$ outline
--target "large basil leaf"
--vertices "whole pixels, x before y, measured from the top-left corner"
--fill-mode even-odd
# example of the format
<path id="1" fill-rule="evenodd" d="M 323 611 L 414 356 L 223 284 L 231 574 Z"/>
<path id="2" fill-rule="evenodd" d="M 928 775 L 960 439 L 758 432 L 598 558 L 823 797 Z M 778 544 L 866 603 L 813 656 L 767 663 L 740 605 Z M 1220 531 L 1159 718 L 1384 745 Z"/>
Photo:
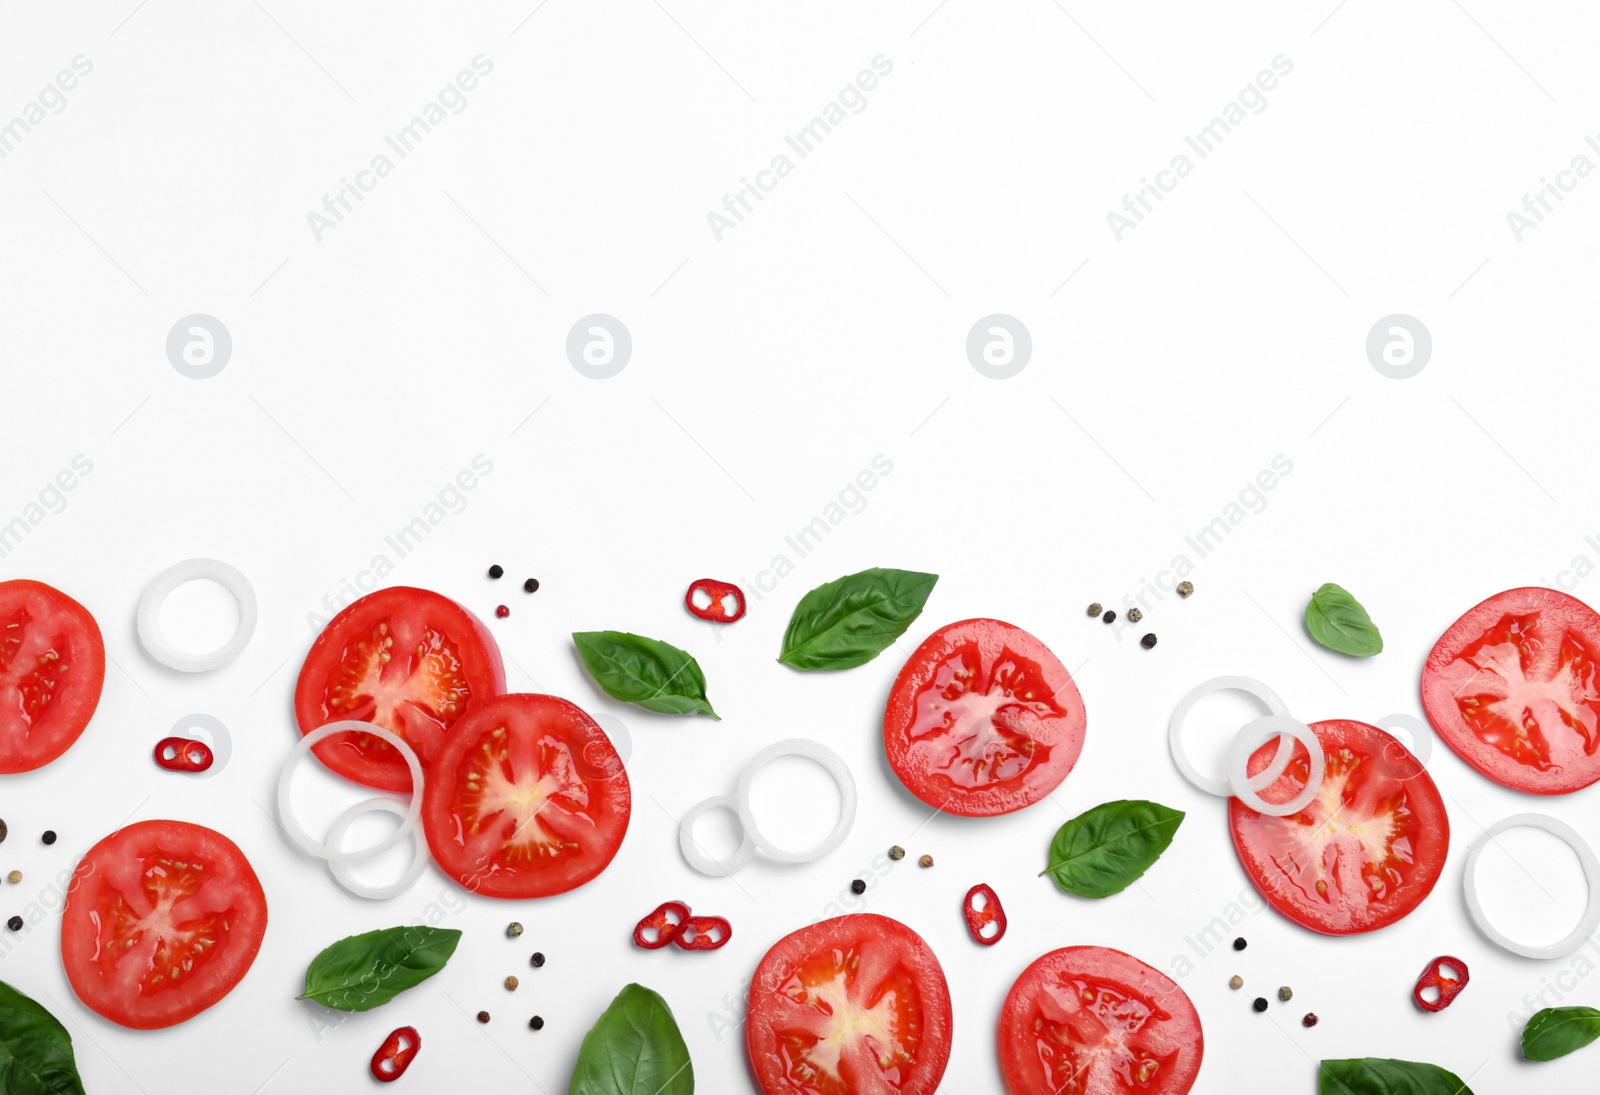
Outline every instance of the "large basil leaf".
<path id="1" fill-rule="evenodd" d="M 462 934 L 460 930 L 411 925 L 378 930 L 341 939 L 323 950 L 308 967 L 304 992 L 298 999 L 311 999 L 332 1008 L 347 1011 L 366 1011 L 385 1003 L 440 971 L 454 952 Z"/>
<path id="2" fill-rule="evenodd" d="M 1546 1008 L 1535 1014 L 1527 1023 L 1522 1034 L 1523 1055 L 1527 1060 L 1540 1061 L 1553 1060 L 1590 1044 L 1600 1037 L 1600 1011 L 1592 1007 L 1575 1007 Z"/>
<path id="3" fill-rule="evenodd" d="M 819 586 L 804 596 L 795 608 L 783 640 L 779 661 L 798 670 L 843 670 L 867 663 L 900 637 L 920 614 L 939 576 L 931 574 L 884 568 L 873 568 Z"/>
<path id="4" fill-rule="evenodd" d="M 1169 846 L 1185 814 L 1156 803 L 1139 800 L 1119 800 L 1100 805 L 1061 825 L 1051 844 L 1049 866 L 1040 874 L 1048 874 L 1061 891 L 1089 898 L 1101 898 L 1116 894 L 1141 877 Z"/>
<path id="5" fill-rule="evenodd" d="M 704 715 L 719 719 L 707 698 L 705 678 L 695 659 L 686 652 L 665 642 L 624 632 L 602 631 L 577 633 L 572 636 L 586 668 L 605 693 L 615 699 L 666 714 Z"/>
<path id="6" fill-rule="evenodd" d="M 70 1036 L 62 1024 L 45 1008 L 6 983 L 0 981 L 0 1091 L 10 1095 L 85 1095 L 77 1069 Z"/>
<path id="7" fill-rule="evenodd" d="M 1353 656 L 1364 657 L 1378 654 L 1383 648 L 1381 635 L 1365 609 L 1351 594 L 1337 584 L 1325 583 L 1314 593 L 1306 608 L 1305 617 L 1307 629 L 1315 641 L 1327 648 Z"/>
<path id="8" fill-rule="evenodd" d="M 1430 1064 L 1387 1059 L 1322 1060 L 1319 1075 L 1319 1095 L 1473 1095 L 1471 1089 L 1453 1073 Z"/>
<path id="9" fill-rule="evenodd" d="M 656 992 L 637 984 L 630 984 L 623 989 L 584 1038 L 569 1089 L 569 1095 L 694 1095 L 694 1075 L 689 1053 L 668 1005 Z"/>

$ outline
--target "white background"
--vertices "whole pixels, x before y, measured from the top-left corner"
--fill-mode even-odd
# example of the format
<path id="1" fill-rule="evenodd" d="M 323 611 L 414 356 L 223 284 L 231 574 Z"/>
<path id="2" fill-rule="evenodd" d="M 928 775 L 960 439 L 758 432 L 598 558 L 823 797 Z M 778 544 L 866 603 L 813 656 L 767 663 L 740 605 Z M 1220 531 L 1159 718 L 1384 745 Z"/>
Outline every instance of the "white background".
<path id="1" fill-rule="evenodd" d="M 93 842 L 127 818 L 186 818 L 224 830 L 246 850 L 266 886 L 272 918 L 258 963 L 224 1003 L 173 1030 L 124 1032 L 76 1003 L 59 965 L 57 916 L 11 940 L 0 973 L 66 1022 L 91 1093 L 366 1091 L 368 1056 L 392 1026 L 415 1024 L 425 1041 L 407 1089 L 565 1091 L 582 1033 L 629 980 L 660 990 L 680 1020 L 702 1092 L 751 1091 L 740 1033 L 713 1029 L 770 943 L 824 913 L 892 842 L 910 853 L 861 903 L 913 925 L 941 956 L 956 1002 L 947 1092 L 997 1092 L 993 1026 L 1006 988 L 1031 959 L 1062 944 L 1109 944 L 1169 970 L 1195 933 L 1249 889 L 1227 838 L 1222 804 L 1183 784 L 1165 753 L 1165 724 L 1179 695 L 1208 675 L 1245 672 L 1271 682 L 1301 719 L 1415 714 L 1424 653 L 1459 612 L 1504 587 L 1562 581 L 1591 601 L 1600 580 L 1567 570 L 1593 534 L 1593 271 L 1600 182 L 1587 179 L 1518 243 L 1505 214 L 1581 151 L 1600 121 L 1595 11 L 1582 5 L 1238 3 L 1097 10 L 1074 0 L 761 7 L 696 3 L 393 4 L 9 4 L 0 16 L 0 120 L 21 109 L 79 53 L 94 71 L 0 163 L 5 434 L 0 521 L 10 521 L 79 453 L 94 469 L 0 566 L 60 586 L 96 613 L 113 661 L 99 713 L 75 749 L 43 771 L 5 778 L 0 866 L 27 876 L 0 891 L 0 913 L 21 912 Z M 387 580 L 436 589 L 492 614 L 514 688 L 557 692 L 628 727 L 634 822 L 612 868 L 580 891 L 534 904 L 464 900 L 436 873 L 381 907 L 349 897 L 282 837 L 269 814 L 275 773 L 295 738 L 288 699 L 317 614 L 478 453 L 494 470 Z M 1515 1016 L 1547 1003 L 1600 1003 L 1600 980 L 1496 951 L 1466 922 L 1460 869 L 1483 825 L 1542 808 L 1593 834 L 1595 790 L 1547 802 L 1501 790 L 1438 747 L 1431 766 L 1451 813 L 1451 857 L 1435 893 L 1407 921 L 1367 937 L 1323 939 L 1266 912 L 1246 918 L 1249 951 L 1208 953 L 1182 981 L 1206 1026 L 1199 1092 L 1312 1092 L 1321 1057 L 1389 1056 L 1440 1063 L 1483 1092 L 1578 1091 L 1600 1049 L 1537 1067 L 1517 1059 Z M 881 763 L 880 709 L 904 655 L 934 626 L 980 614 L 1032 629 L 1074 670 L 1090 714 L 1082 760 L 1051 801 L 998 820 L 929 819 Z M 856 771 L 861 809 L 845 847 L 805 869 L 756 864 L 730 882 L 696 877 L 679 861 L 674 821 L 770 741 L 799 734 L 828 742 Z M 797 675 L 774 661 L 793 602 L 818 583 L 875 564 L 941 574 L 926 611 L 897 649 L 848 673 Z M 230 560 L 253 578 L 263 609 L 255 640 L 228 669 L 184 678 L 144 657 L 132 630 L 139 589 L 165 565 L 197 554 Z M 443 974 L 381 1009 L 318 1033 L 324 1012 L 293 1000 L 310 957 L 339 936 L 420 917 L 443 899 L 466 938 Z M 1094 904 L 1037 879 L 1052 832 L 1070 815 L 1117 797 L 1153 798 L 1189 812 L 1173 846 L 1135 889 Z M 698 656 L 722 722 L 659 717 L 607 701 L 579 671 L 568 633 L 601 627 L 659 636 Z M 1584 904 L 1572 856 L 1524 833 L 1484 859 L 1497 922 L 1534 939 L 1564 935 Z M 738 228 L 716 240 L 705 218 L 880 53 L 894 71 Z M 1294 72 L 1120 244 L 1105 217 L 1281 53 Z M 321 243 L 305 219 L 479 53 L 494 72 Z M 1359 663 L 1311 646 L 1297 620 L 1310 590 L 1328 580 L 1355 591 L 1384 630 L 1386 652 Z M 634 919 L 668 897 L 733 920 L 734 941 L 714 954 L 640 953 L 627 940 Z M 159 772 L 149 749 L 190 711 L 215 714 L 234 737 L 233 762 L 203 783 Z M 682 588 L 705 574 L 753 584 L 781 552 L 796 566 L 736 627 L 719 632 L 682 612 Z M 831 824 L 832 791 L 799 763 L 763 781 L 772 831 L 796 844 Z M 1083 616 L 1091 599 L 1117 606 L 1184 552 L 1198 592 L 1151 603 L 1154 651 Z M 634 358 L 614 380 L 586 380 L 565 359 L 567 329 L 592 311 L 620 316 L 634 336 Z M 1033 333 L 1034 358 L 1014 380 L 986 380 L 965 359 L 967 329 L 993 311 L 1018 316 Z M 1433 360 L 1414 380 L 1386 380 L 1366 360 L 1368 328 L 1395 311 L 1417 315 L 1433 333 Z M 168 328 L 197 311 L 228 325 L 234 357 L 214 380 L 185 380 L 165 359 Z M 784 544 L 880 453 L 893 471 L 803 560 Z M 1280 453 L 1294 468 L 1206 559 L 1184 545 Z M 1408 1000 L 1414 976 L 1439 952 L 1468 962 L 1472 984 L 1448 1012 L 1425 1017 Z M 958 901 L 974 881 L 994 884 L 1010 913 L 1010 935 L 992 950 L 966 939 Z M 1219 699 L 1196 719 L 1194 749 L 1212 762 L 1248 706 Z M 298 800 L 314 825 L 362 794 L 307 769 Z M 198 645 L 218 603 L 199 595 L 173 604 L 172 625 Z M 1282 983 L 1296 999 L 1256 1016 L 1248 1000 Z"/>

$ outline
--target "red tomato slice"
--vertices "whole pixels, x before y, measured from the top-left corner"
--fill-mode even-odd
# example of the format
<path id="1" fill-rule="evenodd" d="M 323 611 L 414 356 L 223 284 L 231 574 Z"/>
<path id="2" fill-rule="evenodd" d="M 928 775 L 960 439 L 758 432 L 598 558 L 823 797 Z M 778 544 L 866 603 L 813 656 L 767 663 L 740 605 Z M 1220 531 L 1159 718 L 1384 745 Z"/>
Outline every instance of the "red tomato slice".
<path id="1" fill-rule="evenodd" d="M 296 716 L 302 735 L 335 720 L 351 719 L 375 723 L 400 735 L 416 752 L 425 770 L 431 763 L 451 726 L 475 701 L 504 693 L 505 677 L 500 651 L 487 629 L 472 613 L 439 594 L 416 588 L 394 587 L 363 596 L 336 615 L 313 644 L 300 672 L 295 693 Z M 356 782 L 385 791 L 408 792 L 411 788 L 409 769 L 399 751 L 371 734 L 335 735 L 312 748 L 326 767 Z"/>
<path id="2" fill-rule="evenodd" d="M 36 770 L 61 755 L 78 739 L 99 704 L 105 672 L 105 654 L 101 634 L 94 619 L 83 606 L 50 586 L 29 579 L 0 582 L 0 774 Z"/>
<path id="3" fill-rule="evenodd" d="M 1329 935 L 1355 934 L 1384 927 L 1408 915 L 1432 890 L 1442 871 L 1448 851 L 1449 825 L 1443 800 L 1427 771 L 1401 743 L 1377 727 L 1356 721 L 1338 720 L 1310 724 L 1324 749 L 1326 768 L 1321 792 L 1302 813 L 1282 818 L 1263 816 L 1234 798 L 1229 800 L 1229 815 L 1234 844 L 1242 866 L 1265 899 L 1283 915 L 1306 928 Z M 1307 750 L 1298 743 L 1283 777 L 1259 793 L 1267 802 L 1285 802 L 1301 791 L 1310 772 Z M 1266 767 L 1277 750 L 1276 738 L 1253 753 L 1246 767 L 1252 776 Z"/>
<path id="4" fill-rule="evenodd" d="M 597 877 L 613 859 L 626 833 L 631 811 L 630 785 L 622 762 L 604 731 L 583 710 L 563 699 L 546 695 L 510 694 L 476 702 L 456 723 L 436 757 L 425 785 L 422 818 L 429 847 L 441 870 L 469 891 L 501 898 L 541 897 L 567 892 Z"/>
<path id="5" fill-rule="evenodd" d="M 819 922 L 784 937 L 766 953 L 750 983 L 746 1049 L 764 1095 L 930 1095 L 937 1091 L 949 1058 L 953 1011 L 941 964 L 920 936 L 899 921 L 873 914 L 853 914 Z"/>
<path id="6" fill-rule="evenodd" d="M 1204 1040 L 1199 1016 L 1185 992 L 1166 975 L 1121 951 L 1095 946 L 1073 946 L 1050 952 L 1032 963 L 1014 983 L 1002 1008 L 998 1032 L 999 1062 L 1011 1095 L 1114 1095 L 1125 1092 L 1140 1095 L 1182 1095 L 1192 1088 L 1202 1063 Z"/>
<path id="7" fill-rule="evenodd" d="M 228 838 L 208 828 L 180 821 L 152 820 L 125 826 L 98 842 L 78 864 L 64 905 L 61 946 L 64 966 L 73 989 L 84 1004 L 112 1022 L 138 1029 L 162 1028 L 183 1022 L 222 1000 L 245 975 L 256 957 L 268 922 L 265 894 L 245 855 Z"/>
<path id="8" fill-rule="evenodd" d="M 883 722 L 887 758 L 904 785 L 920 800 L 947 813 L 965 816 L 991 816 L 1020 810 L 1052 792 L 1072 770 L 1083 745 L 1086 717 L 1084 705 L 1068 671 L 1045 645 L 1026 631 L 996 619 L 973 619 L 947 625 L 930 635 L 906 661 L 890 694 Z"/>
<path id="9" fill-rule="evenodd" d="M 1500 593 L 1469 610 L 1444 633 L 1426 659 L 1422 680 L 1422 700 L 1429 720 L 1446 743 L 1468 763 L 1493 780 L 1514 790 L 1548 795 L 1569 793 L 1600 781 L 1600 683 L 1596 669 L 1600 650 L 1600 615 L 1576 599 L 1548 588 L 1519 588 Z"/>

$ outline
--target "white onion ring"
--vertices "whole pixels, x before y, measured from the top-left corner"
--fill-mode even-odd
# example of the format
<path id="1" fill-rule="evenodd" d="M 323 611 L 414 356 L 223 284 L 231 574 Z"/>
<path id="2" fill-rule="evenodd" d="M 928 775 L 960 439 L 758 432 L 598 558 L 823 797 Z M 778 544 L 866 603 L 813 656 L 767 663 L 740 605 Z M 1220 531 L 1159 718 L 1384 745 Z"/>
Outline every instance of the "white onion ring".
<path id="1" fill-rule="evenodd" d="M 755 856 L 755 845 L 749 829 L 740 818 L 734 799 L 728 796 L 717 796 L 698 803 L 679 822 L 680 847 L 684 860 L 690 867 L 703 874 L 715 877 L 728 877 L 747 866 Z M 703 851 L 693 835 L 694 826 L 702 815 L 716 809 L 728 810 L 740 827 L 740 843 L 735 851 L 723 859 L 713 859 Z"/>
<path id="2" fill-rule="evenodd" d="M 1600 861 L 1584 838 L 1572 828 L 1554 817 L 1537 813 L 1525 813 L 1506 818 L 1491 826 L 1469 852 L 1463 877 L 1464 896 L 1470 917 L 1480 932 L 1493 943 L 1514 954 L 1533 959 L 1550 959 L 1564 957 L 1574 952 L 1600 928 Z M 1518 943 L 1497 930 L 1488 920 L 1477 894 L 1476 873 L 1480 854 L 1502 831 L 1521 826 L 1542 829 L 1566 843 L 1578 857 L 1588 886 L 1588 894 L 1585 912 L 1577 927 L 1564 939 L 1551 944 L 1535 945 Z"/>
<path id="3" fill-rule="evenodd" d="M 398 845 L 415 827 L 420 815 L 422 800 L 423 774 L 419 759 L 412 749 L 398 734 L 371 723 L 354 720 L 341 720 L 326 724 L 301 737 L 292 750 L 281 769 L 277 791 L 278 805 L 281 824 L 294 843 L 308 854 L 331 864 L 368 858 Z M 292 811 L 290 791 L 293 773 L 300 758 L 319 742 L 333 735 L 353 731 L 371 734 L 393 745 L 407 762 L 412 778 L 412 795 L 409 807 L 400 826 L 387 838 L 372 846 L 351 851 L 336 850 L 310 837 L 299 824 Z"/>
<path id="4" fill-rule="evenodd" d="M 1225 798 L 1233 793 L 1228 779 L 1218 779 L 1201 774 L 1188 757 L 1182 745 L 1182 729 L 1191 710 L 1198 700 L 1215 691 L 1228 690 L 1242 691 L 1257 698 L 1272 715 L 1288 716 L 1287 706 L 1267 685 L 1251 678 L 1240 676 L 1220 676 L 1202 682 L 1182 698 L 1174 711 L 1169 728 L 1169 748 L 1180 773 L 1195 787 L 1205 793 Z M 1280 738 L 1278 751 L 1267 768 L 1249 781 L 1250 789 L 1261 790 L 1275 782 L 1287 767 L 1293 753 L 1293 738 Z"/>
<path id="5" fill-rule="evenodd" d="M 394 882 L 379 886 L 363 883 L 355 878 L 347 860 L 339 859 L 330 861 L 328 865 L 334 877 L 342 887 L 355 896 L 373 900 L 382 900 L 396 897 L 412 888 L 420 877 L 427 864 L 429 857 L 426 845 L 419 832 L 413 827 L 410 832 L 414 854 L 407 870 Z M 382 797 L 375 797 L 353 805 L 335 819 L 328 832 L 327 841 L 334 849 L 341 849 L 344 835 L 357 818 L 372 812 L 389 812 L 403 819 L 408 811 L 398 800 Z"/>
<path id="6" fill-rule="evenodd" d="M 740 821 L 758 851 L 777 862 L 792 864 L 808 863 L 821 858 L 841 845 L 852 827 L 857 805 L 857 795 L 854 779 L 844 761 L 835 752 L 815 740 L 797 738 L 778 742 L 763 749 L 741 770 L 735 794 L 736 807 Z M 783 756 L 797 756 L 814 761 L 824 768 L 837 784 L 841 795 L 840 816 L 833 830 L 819 844 L 803 852 L 793 852 L 775 845 L 762 834 L 756 822 L 751 805 L 751 791 L 755 774 L 770 761 Z"/>
<path id="7" fill-rule="evenodd" d="M 1285 715 L 1268 715 L 1250 722 L 1240 729 L 1230 744 L 1227 763 L 1227 774 L 1233 794 L 1247 807 L 1265 816 L 1286 817 L 1299 813 L 1311 803 L 1320 791 L 1325 775 L 1325 756 L 1323 746 L 1309 726 Z M 1283 804 L 1270 804 L 1256 793 L 1260 778 L 1272 770 L 1271 766 L 1252 779 L 1247 776 L 1249 756 L 1274 735 L 1279 735 L 1279 756 L 1284 752 L 1284 741 L 1288 742 L 1292 754 L 1292 742 L 1297 739 L 1306 747 L 1310 763 L 1309 778 L 1299 794 Z"/>
<path id="8" fill-rule="evenodd" d="M 244 574 L 229 564 L 214 559 L 196 558 L 177 563 L 158 574 L 143 591 L 137 610 L 137 631 L 141 644 L 154 660 L 176 671 L 195 673 L 217 669 L 234 660 L 244 649 L 252 637 L 257 621 L 257 603 L 253 588 Z M 216 582 L 228 591 L 238 605 L 239 621 L 235 632 L 226 643 L 211 652 L 196 654 L 178 649 L 166 637 L 160 626 L 159 616 L 161 607 L 174 590 L 188 582 L 202 579 Z"/>

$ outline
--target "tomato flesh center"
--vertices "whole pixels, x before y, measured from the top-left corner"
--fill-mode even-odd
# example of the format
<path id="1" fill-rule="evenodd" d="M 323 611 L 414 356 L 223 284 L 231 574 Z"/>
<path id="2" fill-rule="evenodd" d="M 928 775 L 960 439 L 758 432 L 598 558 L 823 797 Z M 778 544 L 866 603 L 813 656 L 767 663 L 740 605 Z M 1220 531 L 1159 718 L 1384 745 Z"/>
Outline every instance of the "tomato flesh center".
<path id="1" fill-rule="evenodd" d="M 161 858 L 152 862 L 132 885 L 121 891 L 109 886 L 91 917 L 98 945 L 93 958 L 114 979 L 130 985 L 129 995 L 144 998 L 188 984 L 197 966 L 202 968 L 229 929 L 229 907 L 219 906 L 202 891 L 204 864 Z"/>
<path id="2" fill-rule="evenodd" d="M 488 731 L 470 751 L 458 771 L 455 814 L 456 840 L 474 853 L 475 862 L 494 861 L 506 865 L 558 857 L 581 851 L 580 837 L 594 827 L 583 811 L 589 806 L 589 789 L 578 773 L 577 761 L 568 745 L 557 737 L 510 733 L 504 726 Z"/>
<path id="3" fill-rule="evenodd" d="M 1580 635 L 1543 620 L 1539 611 L 1518 615 L 1507 614 L 1461 651 L 1454 660 L 1473 669 L 1472 676 L 1457 690 L 1455 699 L 1465 723 L 1481 740 L 1517 762 L 1542 772 L 1555 768 L 1546 731 L 1563 725 L 1582 738 L 1584 754 L 1593 756 L 1600 747 L 1600 688 L 1596 681 L 1596 653 Z"/>
<path id="4" fill-rule="evenodd" d="M 470 701 L 470 690 L 459 654 L 447 635 L 425 624 L 411 624 L 386 620 L 376 623 L 367 634 L 346 644 L 331 680 L 326 704 L 334 717 L 371 722 L 399 733 L 418 753 L 424 765 L 430 762 L 445 734 Z M 340 738 L 341 743 L 367 754 L 399 759 L 398 753 L 388 743 L 369 734 L 351 734 Z"/>
<path id="5" fill-rule="evenodd" d="M 0 621 L 0 692 L 5 706 L 18 720 L 20 726 L 30 728 L 47 713 L 55 696 L 55 687 L 70 668 L 60 657 L 66 646 L 60 636 L 48 634 L 25 608 Z"/>
<path id="6" fill-rule="evenodd" d="M 1053 1094 L 1098 1095 L 1134 1088 L 1147 1088 L 1179 1051 L 1161 1036 L 1159 1021 L 1169 1017 L 1116 986 L 1087 978 L 1063 978 L 1059 984 L 1046 985 L 1035 1001 L 1032 1023 L 1035 1049 Z"/>
<path id="7" fill-rule="evenodd" d="M 807 1095 L 846 1095 L 859 1089 L 855 1078 L 865 1069 L 873 1069 L 886 1083 L 899 1088 L 909 1077 L 907 1070 L 915 1063 L 920 1037 L 921 1003 L 914 980 L 898 965 L 884 970 L 880 958 L 857 947 L 831 949 L 812 956 L 789 975 L 778 991 L 789 1004 L 776 1028 L 785 1064 L 785 1072 L 794 1089 Z"/>
<path id="8" fill-rule="evenodd" d="M 1039 720 L 1063 716 L 1038 664 L 1007 651 L 996 661 L 993 673 L 985 680 L 981 655 L 975 644 L 951 652 L 940 662 L 931 680 L 915 697 L 915 718 L 909 733 L 914 750 L 928 749 L 934 752 L 933 770 L 957 787 L 968 791 L 1020 778 L 1033 765 L 1047 763 L 1052 748 L 1043 742 Z"/>

